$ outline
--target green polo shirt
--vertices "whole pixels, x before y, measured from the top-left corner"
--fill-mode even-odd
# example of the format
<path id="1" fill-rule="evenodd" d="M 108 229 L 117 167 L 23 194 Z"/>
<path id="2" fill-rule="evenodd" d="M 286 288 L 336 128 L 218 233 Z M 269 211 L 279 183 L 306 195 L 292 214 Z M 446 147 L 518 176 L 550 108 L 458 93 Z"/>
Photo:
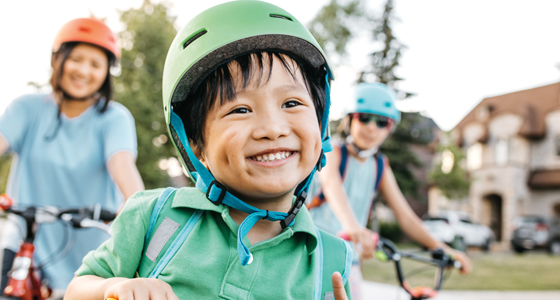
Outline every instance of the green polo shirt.
<path id="1" fill-rule="evenodd" d="M 317 243 L 315 227 L 307 209 L 303 207 L 297 215 L 293 226 L 287 228 L 274 238 L 251 245 L 246 237 L 244 241 L 253 255 L 253 262 L 243 267 L 240 263 L 237 250 L 237 233 L 238 225 L 229 214 L 229 207 L 222 205 L 217 206 L 208 201 L 203 193 L 195 188 L 181 188 L 174 193 L 172 208 L 190 214 L 196 209 L 204 211 L 203 215 L 178 251 L 158 277 L 169 284 L 180 299 L 313 299 L 316 264 L 319 263 L 315 250 Z M 151 213 L 159 196 L 163 189 L 138 192 L 127 201 L 124 209 L 112 225 L 112 237 L 96 250 L 91 252 L 84 258 L 82 266 L 76 271 L 76 276 L 93 275 L 104 278 L 119 277 L 133 278 L 142 259 L 148 259 L 143 253 L 145 236 L 147 231 Z M 348 282 L 345 286 L 349 299 L 351 298 Z"/>

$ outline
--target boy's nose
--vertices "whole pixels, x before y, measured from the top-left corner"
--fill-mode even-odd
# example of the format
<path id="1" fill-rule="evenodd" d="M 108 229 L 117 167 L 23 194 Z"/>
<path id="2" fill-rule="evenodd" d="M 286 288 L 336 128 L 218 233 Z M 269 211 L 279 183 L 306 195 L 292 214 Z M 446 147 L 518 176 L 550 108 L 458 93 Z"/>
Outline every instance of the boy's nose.
<path id="1" fill-rule="evenodd" d="M 264 139 L 275 140 L 281 137 L 289 135 L 290 129 L 287 120 L 281 117 L 276 114 L 272 113 L 273 114 L 264 114 L 260 116 L 253 132 L 253 138 L 258 139 Z"/>

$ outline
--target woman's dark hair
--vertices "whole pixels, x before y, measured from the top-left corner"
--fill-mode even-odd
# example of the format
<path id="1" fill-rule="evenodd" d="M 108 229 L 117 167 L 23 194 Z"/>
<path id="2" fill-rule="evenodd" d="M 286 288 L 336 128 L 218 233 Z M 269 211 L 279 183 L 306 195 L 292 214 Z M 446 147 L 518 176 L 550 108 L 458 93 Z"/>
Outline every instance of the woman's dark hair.
<path id="1" fill-rule="evenodd" d="M 207 115 L 219 97 L 221 106 L 227 102 L 235 100 L 238 84 L 233 77 L 231 70 L 237 68 L 241 72 L 242 82 L 242 89 L 245 89 L 252 81 L 259 85 L 264 75 L 264 64 L 268 63 L 268 72 L 265 82 L 269 80 L 272 73 L 273 57 L 278 58 L 287 72 L 295 79 L 299 68 L 307 89 L 313 101 L 319 123 L 321 124 L 326 101 L 325 82 L 326 70 L 322 68 L 313 68 L 304 60 L 294 55 L 277 52 L 268 51 L 245 54 L 219 66 L 202 81 L 188 101 L 183 101 L 173 104 L 173 111 L 179 115 L 183 121 L 187 135 L 200 149 L 204 149 L 204 141 L 203 132 Z M 253 75 L 255 63 L 260 73 Z"/>
<path id="2" fill-rule="evenodd" d="M 57 52 L 53 52 L 53 71 L 50 82 L 54 93 L 58 93 L 62 94 L 63 98 L 72 99 L 66 92 L 62 90 L 59 83 L 62 77 L 63 69 L 64 64 L 75 47 L 82 42 L 68 42 L 62 44 Z M 104 82 L 98 91 L 98 101 L 103 101 L 103 103 L 99 109 L 100 113 L 104 113 L 107 109 L 109 103 L 113 96 L 112 81 L 112 76 L 110 76 L 110 67 L 114 65 L 116 61 L 115 57 L 112 53 L 105 49 L 92 44 L 87 44 L 100 48 L 106 53 L 108 60 L 107 74 Z"/>

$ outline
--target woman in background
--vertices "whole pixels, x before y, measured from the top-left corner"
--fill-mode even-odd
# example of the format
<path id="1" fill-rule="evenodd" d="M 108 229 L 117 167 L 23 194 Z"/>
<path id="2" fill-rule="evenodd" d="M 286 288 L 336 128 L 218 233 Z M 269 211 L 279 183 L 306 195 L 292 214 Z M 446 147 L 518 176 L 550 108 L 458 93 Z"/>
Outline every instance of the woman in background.
<path id="1" fill-rule="evenodd" d="M 0 117 L 0 154 L 10 151 L 15 154 L 6 191 L 18 206 L 55 206 L 63 208 L 91 206 L 99 203 L 102 208 L 116 212 L 132 194 L 145 188 L 135 164 L 137 148 L 134 120 L 128 109 L 112 100 L 112 80 L 109 70 L 121 56 L 116 36 L 102 21 L 90 18 L 82 18 L 70 21 L 61 28 L 54 41 L 51 64 L 53 69 L 51 80 L 52 93 L 24 95 L 14 100 Z M 77 232 L 74 247 L 62 259 L 46 266 L 43 271 L 52 289 L 65 290 L 85 255 L 99 246 L 109 235 L 97 229 L 84 229 Z M 2 291 L 7 284 L 9 271 L 25 230 L 25 224 L 16 216 L 11 216 L 1 235 L 0 246 L 3 250 Z M 35 239 L 37 264 L 60 254 L 56 252 L 62 244 L 64 228 L 60 223 L 42 224 Z"/>

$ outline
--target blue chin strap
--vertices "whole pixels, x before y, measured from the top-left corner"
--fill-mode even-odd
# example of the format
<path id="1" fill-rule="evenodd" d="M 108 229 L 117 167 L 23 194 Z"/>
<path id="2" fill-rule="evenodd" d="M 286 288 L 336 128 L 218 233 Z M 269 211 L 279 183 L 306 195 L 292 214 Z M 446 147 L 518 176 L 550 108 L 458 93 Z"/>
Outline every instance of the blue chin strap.
<path id="1" fill-rule="evenodd" d="M 315 172 L 326 165 L 326 158 L 324 153 L 332 151 L 332 146 L 330 137 L 327 133 L 328 123 L 328 119 L 330 108 L 330 89 L 328 81 L 329 75 L 327 72 L 325 88 L 326 96 L 325 110 L 323 114 L 321 127 L 322 147 L 322 152 L 316 167 L 314 167 L 311 173 L 296 189 L 295 194 L 297 198 L 288 213 L 271 211 L 260 209 L 247 204 L 227 191 L 225 187 L 217 181 L 209 171 L 198 159 L 192 151 L 181 118 L 171 110 L 170 122 L 186 152 L 190 161 L 197 172 L 190 172 L 191 176 L 196 179 L 196 187 L 206 193 L 207 199 L 216 205 L 223 204 L 249 214 L 239 227 L 237 235 L 238 253 L 241 263 L 244 266 L 252 262 L 252 255 L 247 247 L 243 242 L 243 239 L 258 220 L 263 219 L 280 222 L 283 229 L 293 225 L 295 217 L 304 203 L 307 196 L 307 190 Z"/>

